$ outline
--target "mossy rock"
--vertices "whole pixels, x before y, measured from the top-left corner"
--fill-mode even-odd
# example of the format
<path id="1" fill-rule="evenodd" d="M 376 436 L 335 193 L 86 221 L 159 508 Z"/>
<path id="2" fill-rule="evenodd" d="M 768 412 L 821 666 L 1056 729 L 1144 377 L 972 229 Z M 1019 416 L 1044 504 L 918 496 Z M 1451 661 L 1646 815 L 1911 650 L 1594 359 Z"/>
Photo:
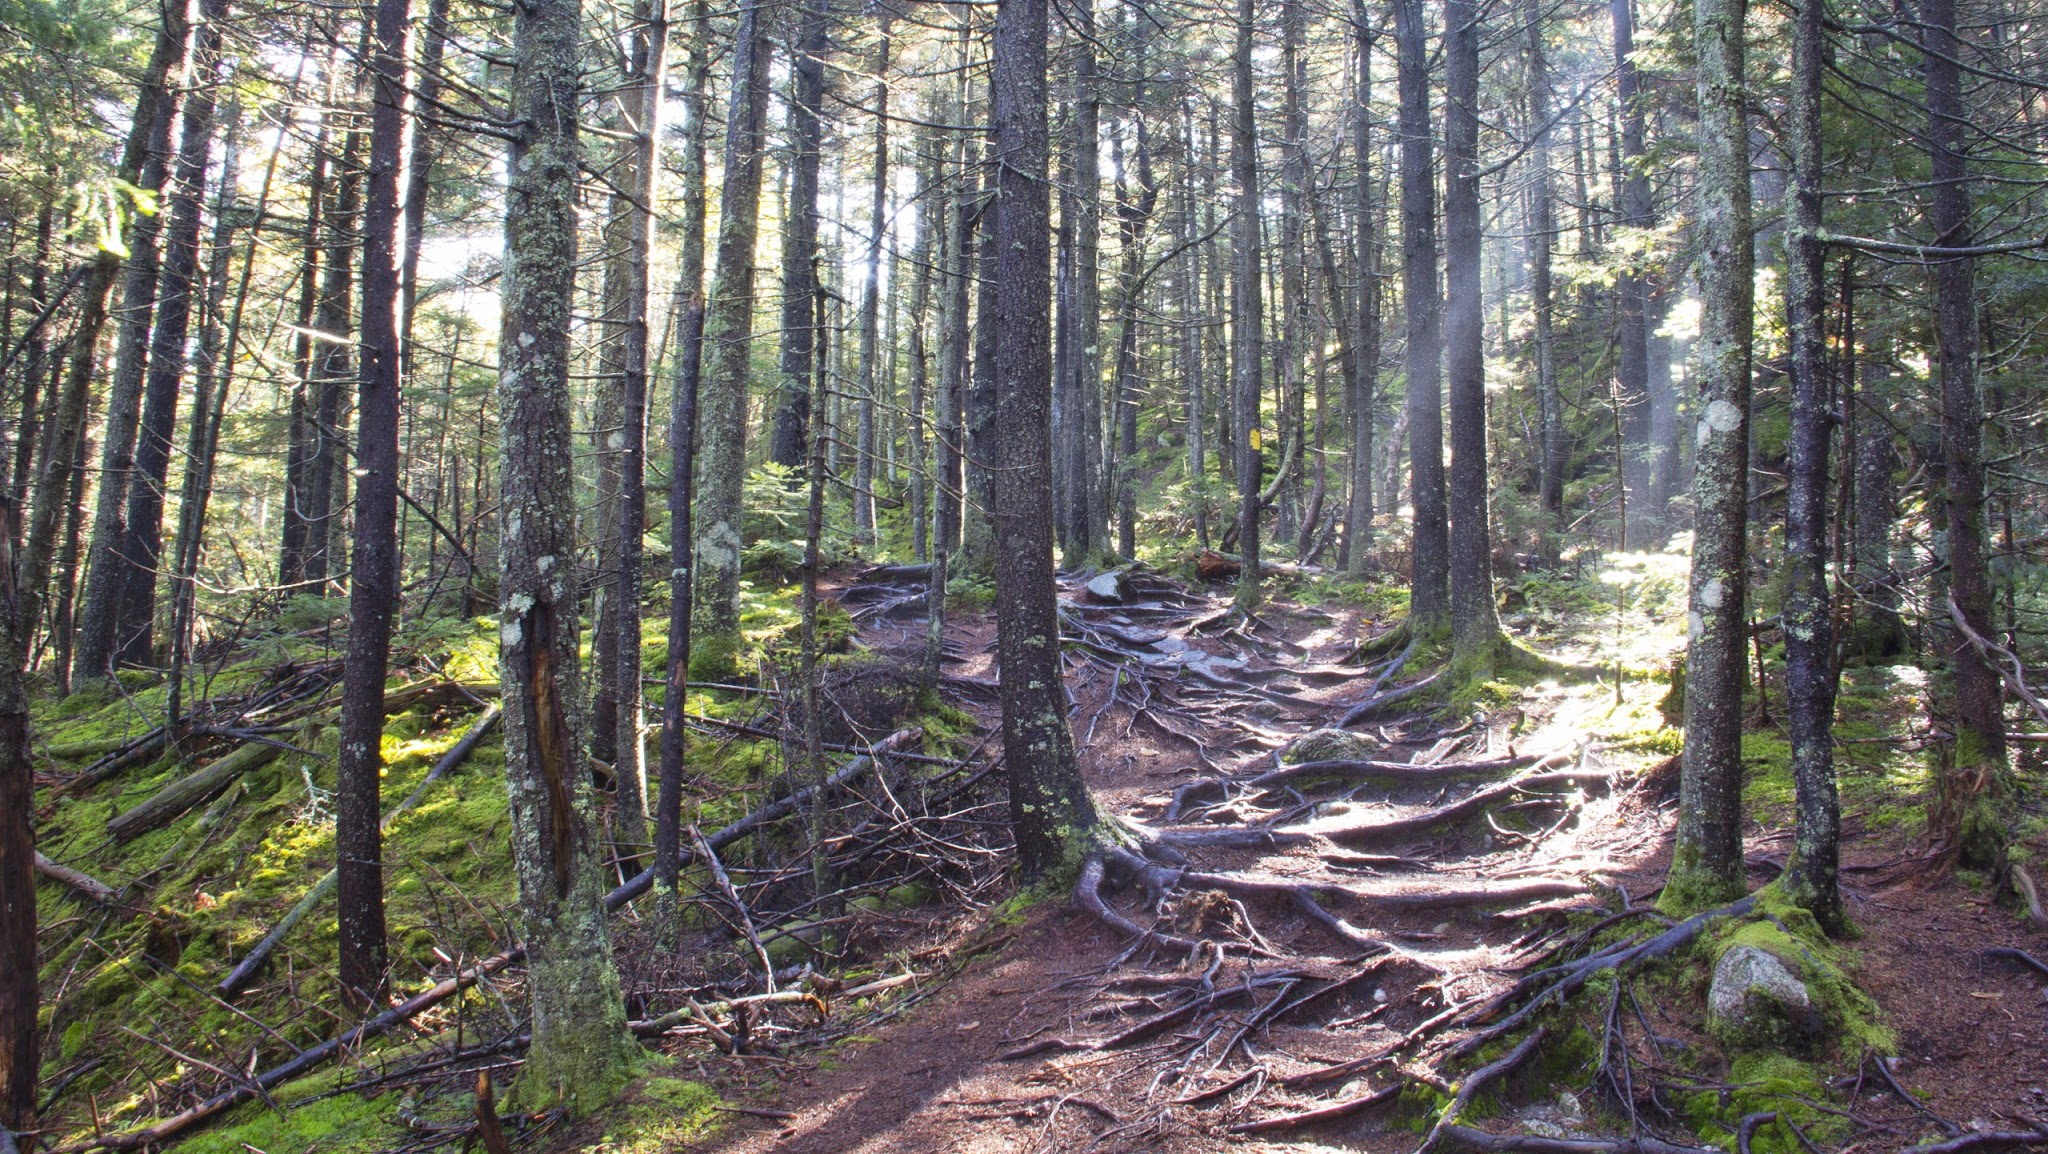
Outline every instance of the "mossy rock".
<path id="1" fill-rule="evenodd" d="M 1384 746 L 1376 740 L 1365 735 L 1334 728 L 1325 728 L 1312 731 L 1297 738 L 1282 751 L 1281 759 L 1284 764 L 1296 764 L 1304 762 L 1336 760 L 1371 760 L 1383 752 Z"/>

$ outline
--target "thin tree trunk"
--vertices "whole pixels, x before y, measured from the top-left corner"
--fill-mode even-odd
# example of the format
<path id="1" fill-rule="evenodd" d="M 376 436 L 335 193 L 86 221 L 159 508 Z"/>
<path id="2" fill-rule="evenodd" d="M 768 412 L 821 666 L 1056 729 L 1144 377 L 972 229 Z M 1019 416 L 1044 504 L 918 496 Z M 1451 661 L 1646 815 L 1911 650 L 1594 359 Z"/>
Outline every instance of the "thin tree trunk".
<path id="1" fill-rule="evenodd" d="M 688 78 L 685 100 L 687 118 L 681 214 L 684 231 L 675 301 L 678 355 L 672 381 L 668 507 L 671 550 L 670 609 L 660 753 L 659 790 L 654 817 L 654 878 L 658 943 L 672 949 L 681 930 L 680 845 L 686 738 L 684 719 L 690 658 L 693 597 L 691 533 L 698 389 L 706 305 L 704 287 L 707 196 L 708 77 L 711 51 L 708 0 L 691 0 Z"/>
<path id="2" fill-rule="evenodd" d="M 1253 62 L 1254 0 L 1239 0 L 1235 30 L 1231 167 L 1237 186 L 1231 238 L 1233 296 L 1231 322 L 1232 403 L 1236 456 L 1236 483 L 1239 506 L 1236 532 L 1241 562 L 1236 604 L 1248 610 L 1260 597 L 1260 486 L 1263 470 L 1260 414 L 1263 313 L 1260 247 L 1261 238 Z"/>
<path id="3" fill-rule="evenodd" d="M 1648 369 L 1648 286 L 1645 272 L 1628 262 L 1617 272 L 1616 301 L 1620 313 L 1616 384 L 1621 414 L 1621 455 L 1627 515 L 1623 530 L 1625 547 L 1655 548 L 1663 528 L 1662 510 L 1654 507 L 1652 479 L 1651 405 Z M 1634 59 L 1634 0 L 1610 0 L 1619 123 L 1618 144 L 1621 165 L 1615 176 L 1617 223 L 1622 228 L 1645 229 L 1652 224 L 1648 177 L 1642 170 L 1646 148 L 1640 78 Z"/>
<path id="4" fill-rule="evenodd" d="M 94 520 L 90 538 L 84 606 L 74 654 L 74 681 L 93 680 L 111 675 L 117 643 L 116 616 L 126 572 L 117 555 L 124 544 L 128 484 L 133 462 L 159 268 L 158 244 L 163 215 L 140 216 L 128 231 L 114 369 L 108 391 Z M 138 104 L 122 170 L 145 195 L 160 194 L 169 173 L 172 130 L 177 117 L 178 96 L 171 88 L 172 74 L 183 69 L 190 37 L 189 4 L 175 0 L 162 8 L 165 21 Z M 81 324 L 73 342 L 74 380 L 82 368 L 89 378 L 100 324 Z M 95 284 L 81 318 L 88 319 L 105 308 L 106 290 Z"/>
<path id="5" fill-rule="evenodd" d="M 799 7 L 800 28 L 794 51 L 792 97 L 788 104 L 789 175 L 782 233 L 780 363 L 769 458 L 791 472 L 790 482 L 796 485 L 806 464 L 813 367 L 818 336 L 814 323 L 820 217 L 819 197 L 825 57 L 829 49 L 829 12 L 826 3 L 810 0 Z"/>
<path id="6" fill-rule="evenodd" d="M 1050 448 L 1050 349 L 1045 319 L 1050 280 L 1046 48 L 1049 16 L 1046 0 L 1000 0 L 995 29 L 992 84 L 996 190 L 993 251 L 1003 256 L 990 267 L 994 306 L 983 319 L 994 332 L 994 415 L 1003 435 L 986 439 L 995 496 L 989 511 L 994 533 L 999 672 L 1004 746 L 1020 872 L 1035 879 L 1077 862 L 1094 838 L 1099 819 L 1080 773 L 1067 717 L 1054 578 Z"/>
<path id="7" fill-rule="evenodd" d="M 877 372 L 883 243 L 888 223 L 887 202 L 891 165 L 889 159 L 887 72 L 891 46 L 888 10 L 883 8 L 878 15 L 878 31 L 873 64 L 874 88 L 871 94 L 876 110 L 872 139 L 873 159 L 868 243 L 865 258 L 866 280 L 860 310 L 857 449 L 853 487 L 855 545 L 872 548 L 876 540 L 876 475 L 878 391 L 887 377 Z"/>
<path id="8" fill-rule="evenodd" d="M 325 117 L 312 144 L 311 170 L 307 178 L 306 213 L 302 228 L 295 343 L 295 375 L 289 402 L 278 581 L 283 591 L 294 591 L 304 579 L 310 527 L 305 515 L 311 499 L 310 457 L 315 443 L 310 425 L 314 409 L 315 365 L 312 325 L 317 305 L 323 217 L 327 201 L 328 135 Z M 330 103 L 336 86 L 332 74 L 328 86 Z"/>
<path id="9" fill-rule="evenodd" d="M 1506 645 L 1494 601 L 1490 525 L 1482 268 L 1483 247 L 1478 164 L 1480 10 L 1475 0 L 1445 0 L 1446 124 L 1445 230 L 1446 234 L 1446 361 L 1452 455 L 1449 472 L 1450 526 L 1450 591 L 1455 658 L 1484 667 L 1497 662 Z"/>
<path id="10" fill-rule="evenodd" d="M 529 967 L 532 1037 L 522 1078 L 538 1102 L 561 1094 L 576 1111 L 600 1107 L 629 1075 L 638 1048 L 628 1032 L 606 921 L 589 773 L 584 772 L 577 615 L 569 382 L 571 308 L 577 245 L 575 203 L 578 168 L 579 0 L 532 0 L 514 13 L 513 51 L 518 67 L 510 107 L 520 131 L 509 160 L 500 353 L 501 504 L 508 529 L 501 542 L 500 607 L 504 741 L 514 860 Z"/>
<path id="11" fill-rule="evenodd" d="M 1555 358 L 1552 254 L 1557 230 L 1551 155 L 1551 82 L 1547 59 L 1542 3 L 1538 0 L 1527 0 L 1529 116 L 1532 131 L 1529 242 L 1532 330 L 1539 408 L 1538 445 L 1538 496 L 1544 519 L 1538 552 L 1547 560 L 1556 562 L 1564 533 L 1563 498 L 1566 443 Z"/>
<path id="12" fill-rule="evenodd" d="M 1981 446 L 1983 410 L 1977 378 L 1978 334 L 1973 257 L 1955 255 L 1934 258 L 1936 368 L 1941 390 L 1941 445 L 1946 477 L 1949 592 L 1965 624 L 1980 637 L 1990 637 L 1993 594 L 1986 556 L 1985 485 Z M 1936 606 L 1932 612 L 1953 670 L 1953 748 L 1937 769 L 1931 831 L 1972 866 L 2002 864 L 2010 831 L 2002 681 L 1985 656 L 1947 624 L 1947 606 Z M 1926 95 L 1929 116 L 1930 214 L 1934 246 L 1961 249 L 1974 244 L 1964 134 L 1970 116 L 1963 104 L 1956 0 L 1922 0 L 1920 7 Z"/>
<path id="13" fill-rule="evenodd" d="M 695 521 L 696 577 L 705 618 L 699 659 L 714 678 L 729 670 L 739 647 L 739 577 L 742 547 L 742 512 L 754 282 L 754 255 L 763 153 L 763 124 L 768 100 L 769 53 L 767 0 L 748 0 L 739 13 L 725 148 L 724 179 L 714 275 L 705 322 L 702 399 L 703 486 Z"/>
<path id="14" fill-rule="evenodd" d="M 1351 129 L 1355 169 L 1353 204 L 1355 248 L 1351 264 L 1357 275 L 1355 310 L 1346 308 L 1339 295 L 1332 295 L 1332 305 L 1342 315 L 1354 317 L 1345 346 L 1346 410 L 1350 431 L 1350 495 L 1340 567 L 1357 575 L 1366 571 L 1375 515 L 1373 478 L 1381 333 L 1378 259 L 1379 209 L 1373 194 L 1372 156 L 1371 65 L 1374 37 L 1365 0 L 1354 0 L 1352 10 L 1355 68 Z M 1333 294 L 1342 292 L 1333 267 L 1329 271 Z"/>
<path id="15" fill-rule="evenodd" d="M 399 589 L 397 511 L 399 484 L 400 365 L 399 170 L 404 153 L 404 87 L 409 0 L 380 0 L 374 11 L 370 139 L 364 216 L 356 465 L 348 643 L 344 663 L 336 799 L 336 832 L 339 980 L 344 1000 L 360 1008 L 379 1002 L 386 985 L 386 949 L 380 827 L 381 743 L 391 628 Z"/>
<path id="16" fill-rule="evenodd" d="M 1792 171 L 1787 191 L 1786 286 L 1792 394 L 1786 533 L 1788 583 L 1783 610 L 1791 768 L 1796 790 L 1797 814 L 1794 843 L 1781 884 L 1791 898 L 1810 911 L 1831 935 L 1849 928 L 1839 886 L 1840 815 L 1832 752 L 1836 673 L 1827 561 L 1828 456 L 1832 427 L 1825 343 L 1822 227 L 1822 58 L 1825 51 L 1822 0 L 1801 0 L 1794 24 L 1791 91 L 1785 133 Z"/>
<path id="17" fill-rule="evenodd" d="M 1448 512 L 1443 455 L 1443 396 L 1441 387 L 1442 303 L 1438 285 L 1434 166 L 1429 121 L 1429 70 L 1425 34 L 1425 10 L 1421 0 L 1395 0 L 1399 101 L 1401 211 L 1403 224 L 1403 298 L 1406 317 L 1406 410 L 1410 450 L 1413 521 L 1410 626 L 1424 635 L 1436 633 L 1450 625 L 1450 553 Z"/>
<path id="18" fill-rule="evenodd" d="M 1662 905 L 1678 911 L 1712 906 L 1741 896 L 1746 889 L 1742 841 L 1741 752 L 1747 581 L 1746 535 L 1753 299 L 1748 117 L 1745 106 L 1745 28 L 1747 0 L 1700 0 L 1695 9 L 1694 32 L 1698 55 L 1699 156 L 1696 219 L 1701 304 L 1694 553 L 1689 586 L 1690 630 L 1686 668 L 1685 729 L 1677 839 Z"/>

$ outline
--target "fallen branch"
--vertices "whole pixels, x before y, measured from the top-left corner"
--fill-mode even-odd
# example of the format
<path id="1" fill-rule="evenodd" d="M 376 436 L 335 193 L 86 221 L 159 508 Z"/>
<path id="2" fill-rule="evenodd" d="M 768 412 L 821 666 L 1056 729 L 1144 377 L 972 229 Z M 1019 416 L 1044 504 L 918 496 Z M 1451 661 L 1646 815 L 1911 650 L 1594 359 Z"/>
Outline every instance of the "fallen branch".
<path id="1" fill-rule="evenodd" d="M 714 851 L 721 850 L 760 827 L 796 812 L 807 803 L 818 786 L 807 786 L 753 811 L 707 837 L 706 844 Z M 877 756 L 892 755 L 922 739 L 923 730 L 913 728 L 895 732 L 831 775 L 821 784 L 827 792 L 839 788 L 872 768 Z M 654 870 L 651 865 L 609 893 L 605 899 L 607 911 L 614 911 L 648 891 L 653 884 Z"/>
<path id="2" fill-rule="evenodd" d="M 93 900 L 102 903 L 111 902 L 118 895 L 115 889 L 81 872 L 53 862 L 37 850 L 33 857 L 36 872 L 76 889 Z"/>
<path id="3" fill-rule="evenodd" d="M 243 959 L 216 987 L 221 997 L 232 997 L 247 984 L 292 929 L 335 891 L 338 873 L 331 868 L 249 952 Z M 473 723 L 458 742 L 439 758 L 429 773 L 412 792 L 379 821 L 380 834 L 387 830 L 394 819 L 413 808 L 437 780 L 463 763 L 495 726 L 501 715 L 501 707 L 493 704 Z"/>

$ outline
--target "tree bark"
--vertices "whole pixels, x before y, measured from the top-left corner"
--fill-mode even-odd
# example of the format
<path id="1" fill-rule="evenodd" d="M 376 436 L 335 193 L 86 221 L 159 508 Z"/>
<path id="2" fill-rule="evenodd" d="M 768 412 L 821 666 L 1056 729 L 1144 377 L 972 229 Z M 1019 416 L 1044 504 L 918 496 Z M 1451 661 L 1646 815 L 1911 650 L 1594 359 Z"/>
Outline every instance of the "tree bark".
<path id="1" fill-rule="evenodd" d="M 1352 18 L 1356 74 L 1351 109 L 1351 134 L 1356 172 L 1353 190 L 1355 296 L 1352 310 L 1345 309 L 1340 296 L 1332 294 L 1333 307 L 1356 316 L 1345 344 L 1346 409 L 1350 432 L 1350 492 L 1340 566 L 1355 575 L 1366 571 L 1375 513 L 1373 477 L 1381 332 L 1378 260 L 1379 238 L 1378 206 L 1373 195 L 1372 153 L 1371 64 L 1374 37 L 1365 0 L 1353 0 Z M 1340 288 L 1333 269 L 1329 270 L 1333 289 Z"/>
<path id="2" fill-rule="evenodd" d="M 112 671 L 117 644 L 116 615 L 126 573 L 117 555 L 124 544 L 128 484 L 132 468 L 158 276 L 162 215 L 139 216 L 128 230 L 114 368 L 108 390 L 95 511 L 90 538 L 84 605 L 74 651 L 74 681 L 106 678 Z M 169 173 L 172 130 L 177 118 L 178 96 L 170 87 L 173 73 L 183 69 L 190 37 L 189 2 L 175 0 L 163 6 L 164 23 L 137 106 L 137 113 L 124 156 L 124 174 L 134 174 L 133 184 L 148 196 L 161 193 Z M 89 377 L 96 350 L 98 325 L 81 325 L 73 343 L 74 379 L 82 366 Z M 90 293 L 82 318 L 105 309 L 106 290 Z"/>
<path id="3" fill-rule="evenodd" d="M 1616 381 L 1622 443 L 1620 447 L 1626 503 L 1623 545 L 1630 548 L 1656 548 L 1663 528 L 1663 516 L 1653 499 L 1652 413 L 1649 380 L 1648 280 L 1631 254 L 1616 275 L 1616 301 L 1620 315 Z M 1652 225 L 1649 182 L 1643 167 L 1646 148 L 1640 77 L 1633 58 L 1634 0 L 1610 0 L 1619 126 L 1620 170 L 1615 174 L 1617 222 L 1621 228 L 1646 229 Z"/>
<path id="4" fill-rule="evenodd" d="M 859 316 L 859 354 L 857 452 L 853 492 L 854 542 L 858 546 L 871 548 L 876 542 L 876 464 L 878 453 L 878 408 L 889 374 L 878 371 L 883 241 L 888 227 L 888 191 L 892 166 L 889 158 L 887 74 L 891 42 L 887 8 L 879 10 L 871 95 L 876 111 L 872 135 L 873 157 L 868 238 L 864 264 L 865 280 Z"/>
<path id="5" fill-rule="evenodd" d="M 1741 727 L 1746 644 L 1746 535 L 1753 300 L 1748 118 L 1744 104 L 1746 0 L 1703 0 L 1695 7 L 1694 32 L 1698 55 L 1699 169 L 1696 218 L 1701 304 L 1699 355 L 1695 541 L 1689 588 L 1689 632 L 1679 818 L 1674 856 L 1662 902 L 1668 908 L 1687 911 L 1721 904 L 1743 894 Z"/>
<path id="6" fill-rule="evenodd" d="M 1555 360 L 1553 267 L 1552 257 L 1557 229 L 1551 154 L 1551 83 L 1547 57 L 1541 0 L 1527 0 L 1529 117 L 1532 132 L 1529 242 L 1533 353 L 1537 380 L 1539 419 L 1537 446 L 1539 504 L 1545 517 L 1538 550 L 1548 561 L 1556 562 L 1564 530 L 1563 497 L 1566 442 Z"/>
<path id="7" fill-rule="evenodd" d="M 1067 717 L 1054 577 L 1051 493 L 1050 350 L 1045 316 L 1050 293 L 1047 91 L 1047 0 L 999 0 L 995 29 L 992 85 L 996 186 L 993 251 L 1003 256 L 989 269 L 995 307 L 984 316 L 994 336 L 994 417 L 1003 435 L 987 439 L 995 498 L 989 510 L 994 539 L 999 671 L 1004 746 L 1020 871 L 1029 879 L 1075 870 L 1100 821 L 1080 773 Z"/>
<path id="8" fill-rule="evenodd" d="M 359 1009 L 379 1002 L 386 987 L 386 937 L 381 860 L 381 745 L 391 629 L 399 587 L 397 513 L 399 482 L 400 371 L 398 234 L 401 212 L 398 180 L 405 138 L 404 93 L 409 0 L 380 0 L 374 11 L 371 59 L 371 123 L 363 227 L 356 462 L 348 643 L 344 662 L 336 798 L 336 848 L 339 978 L 343 999 Z"/>
<path id="9" fill-rule="evenodd" d="M 1447 377 L 1452 455 L 1449 472 L 1450 528 L 1450 593 L 1455 658 L 1476 668 L 1495 664 L 1506 643 L 1494 604 L 1490 530 L 1482 268 L 1482 245 L 1478 163 L 1480 10 L 1476 0 L 1445 0 L 1446 111 L 1446 173 L 1445 184 Z"/>
<path id="10" fill-rule="evenodd" d="M 1792 168 L 1787 197 L 1785 300 L 1788 314 L 1792 399 L 1785 534 L 1788 581 L 1783 610 L 1791 768 L 1796 790 L 1797 814 L 1794 843 L 1781 885 L 1793 900 L 1810 911 L 1829 934 L 1845 933 L 1849 926 L 1839 887 L 1840 815 L 1832 751 L 1837 680 L 1827 563 L 1828 457 L 1833 428 L 1825 344 L 1822 224 L 1822 68 L 1825 49 L 1822 0 L 1800 0 L 1794 24 L 1792 79 L 1785 135 Z"/>
<path id="11" fill-rule="evenodd" d="M 1403 297 L 1407 328 L 1406 367 L 1407 375 L 1406 408 L 1410 454 L 1413 523 L 1410 626 L 1428 635 L 1450 626 L 1450 542 L 1443 451 L 1443 396 L 1441 388 L 1442 304 L 1438 285 L 1434 169 L 1429 120 L 1429 70 L 1425 32 L 1425 8 L 1420 0 L 1395 0 L 1399 103 L 1401 212 L 1403 225 Z"/>
<path id="12" fill-rule="evenodd" d="M 671 555 L 668 643 L 660 749 L 659 791 L 654 817 L 654 874 L 657 942 L 672 949 L 681 930 L 680 839 L 686 745 L 684 721 L 690 653 L 693 600 L 691 533 L 698 389 L 706 304 L 703 286 L 705 267 L 704 226 L 707 214 L 708 77 L 711 51 L 708 0 L 691 0 L 688 75 L 685 102 L 688 124 L 685 139 L 681 217 L 684 231 L 675 301 L 678 354 L 673 376 L 669 436 L 670 449 L 668 506 Z"/>
<path id="13" fill-rule="evenodd" d="M 705 617 L 696 660 L 706 665 L 706 674 L 720 676 L 730 667 L 739 646 L 739 578 L 742 548 L 742 513 L 754 281 L 754 258 L 763 151 L 763 124 L 768 100 L 769 53 L 767 0 L 750 0 L 741 8 L 734 50 L 734 66 L 725 145 L 724 176 L 714 276 L 705 319 L 703 384 L 700 411 L 703 437 L 702 488 L 694 537 L 699 598 Z"/>
<path id="14" fill-rule="evenodd" d="M 515 13 L 513 49 L 518 65 L 510 103 L 519 131 L 510 156 L 502 290 L 500 495 L 504 519 L 500 574 L 501 668 L 507 780 L 520 907 L 529 960 L 533 1036 L 520 1087 L 537 1103 L 560 1097 L 579 1112 L 601 1106 L 628 1075 L 636 1046 L 628 1032 L 607 927 L 588 772 L 583 772 L 569 389 L 570 331 L 576 249 L 575 193 L 578 171 L 579 0 L 531 0 Z"/>
<path id="15" fill-rule="evenodd" d="M 1255 82 L 1253 68 L 1254 0 L 1238 0 L 1233 61 L 1233 103 L 1230 164 L 1237 187 L 1232 226 L 1232 294 L 1231 327 L 1232 402 L 1238 498 L 1237 535 L 1241 564 L 1236 599 L 1240 608 L 1250 609 L 1260 596 L 1260 486 L 1263 470 L 1260 412 L 1263 347 L 1263 291 L 1261 281 L 1261 222 L 1258 184 Z"/>
<path id="16" fill-rule="evenodd" d="M 1991 580 L 1986 556 L 1985 485 L 1981 446 L 1983 409 L 1977 378 L 1978 330 L 1973 257 L 1958 255 L 1932 258 L 1935 296 L 1936 374 L 1940 382 L 1942 451 L 1946 490 L 1949 591 L 1969 628 L 1986 637 L 1993 636 Z M 1984 656 L 1954 630 L 1938 624 L 1937 633 L 1952 668 L 1954 746 L 1937 767 L 1931 831 L 1972 866 L 2001 864 L 2010 835 L 2002 680 Z M 1970 116 L 1963 104 L 1956 0 L 1921 0 L 1920 9 L 1925 90 L 1929 116 L 1930 214 L 1934 246 L 1961 249 L 1973 245 L 1968 163 L 1964 134 Z"/>
<path id="17" fill-rule="evenodd" d="M 808 0 L 798 8 L 800 22 L 792 67 L 792 97 L 788 104 L 789 177 L 782 230 L 780 363 L 768 458 L 792 472 L 789 483 L 800 484 L 800 471 L 806 467 L 812 369 L 819 335 L 814 328 L 815 296 L 818 280 L 819 184 L 822 138 L 821 115 L 825 81 L 824 55 L 829 49 L 829 12 L 826 3 Z"/>

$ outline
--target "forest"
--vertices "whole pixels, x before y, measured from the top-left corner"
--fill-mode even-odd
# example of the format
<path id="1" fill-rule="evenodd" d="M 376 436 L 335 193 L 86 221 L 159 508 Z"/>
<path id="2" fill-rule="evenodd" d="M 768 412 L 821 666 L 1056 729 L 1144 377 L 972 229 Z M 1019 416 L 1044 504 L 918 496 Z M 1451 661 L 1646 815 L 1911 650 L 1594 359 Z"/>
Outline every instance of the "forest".
<path id="1" fill-rule="evenodd" d="M 1936 1154 L 2048 1146 L 2048 604 L 2048 10 L 1998 0 L 0 0 L 0 1154 L 299 1154 L 1330 1150 L 1563 1154 Z"/>

